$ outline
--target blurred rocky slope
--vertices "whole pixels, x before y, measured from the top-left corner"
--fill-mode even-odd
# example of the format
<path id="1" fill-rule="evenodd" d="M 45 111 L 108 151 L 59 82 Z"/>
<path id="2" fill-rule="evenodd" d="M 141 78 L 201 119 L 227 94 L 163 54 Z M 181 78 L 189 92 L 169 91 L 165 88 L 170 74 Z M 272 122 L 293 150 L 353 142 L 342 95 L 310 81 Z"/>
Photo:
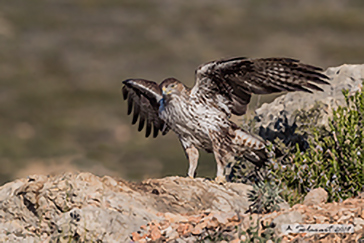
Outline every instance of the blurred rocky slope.
<path id="1" fill-rule="evenodd" d="M 130 124 L 131 118 L 126 116 L 126 108 L 120 93 L 121 81 L 128 78 L 137 77 L 158 81 L 173 76 L 191 86 L 194 80 L 194 69 L 201 63 L 220 58 L 237 56 L 260 57 L 282 56 L 295 58 L 307 63 L 323 67 L 336 66 L 346 63 L 364 63 L 364 1 L 321 0 L 273 1 L 227 0 L 223 1 L 115 0 L 56 0 L 50 1 L 38 0 L 26 1 L 25 0 L 0 1 L 0 163 L 2 168 L 0 172 L 0 183 L 24 177 L 33 173 L 49 173 L 53 171 L 85 170 L 100 175 L 115 175 L 126 179 L 141 180 L 145 178 L 172 175 L 185 175 L 188 165 L 177 138 L 172 133 L 156 139 L 147 139 Z M 197 173 L 201 176 L 214 176 L 216 166 L 212 155 L 202 154 Z M 253 97 L 250 112 L 274 97 L 261 96 L 259 104 L 257 97 Z"/>

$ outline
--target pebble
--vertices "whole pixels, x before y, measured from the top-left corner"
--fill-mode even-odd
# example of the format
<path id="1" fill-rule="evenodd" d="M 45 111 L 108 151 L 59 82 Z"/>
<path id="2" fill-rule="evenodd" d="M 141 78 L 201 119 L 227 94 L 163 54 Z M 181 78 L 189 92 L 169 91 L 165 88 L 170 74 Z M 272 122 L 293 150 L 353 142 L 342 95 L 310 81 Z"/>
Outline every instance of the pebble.
<path id="1" fill-rule="evenodd" d="M 137 232 L 133 232 L 132 235 L 133 242 L 134 241 L 138 241 L 142 238 Z"/>
<path id="2" fill-rule="evenodd" d="M 155 228 L 151 229 L 150 236 L 153 241 L 155 241 L 161 238 L 161 236 L 162 236 L 160 231 L 157 227 L 153 227 Z"/>

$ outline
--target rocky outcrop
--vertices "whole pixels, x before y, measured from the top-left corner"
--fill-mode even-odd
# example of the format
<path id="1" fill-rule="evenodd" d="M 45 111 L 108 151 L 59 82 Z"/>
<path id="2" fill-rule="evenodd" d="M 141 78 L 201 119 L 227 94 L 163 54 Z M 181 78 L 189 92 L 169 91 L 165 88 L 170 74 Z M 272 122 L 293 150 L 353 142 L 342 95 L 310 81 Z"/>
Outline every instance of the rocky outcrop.
<path id="1" fill-rule="evenodd" d="M 308 110 L 318 103 L 319 103 L 322 111 L 320 115 L 320 119 L 317 121 L 317 125 L 327 125 L 328 117 L 332 115 L 332 109 L 345 103 L 342 91 L 343 89 L 347 89 L 351 92 L 355 92 L 361 89 L 362 83 L 364 79 L 364 65 L 341 65 L 343 66 L 329 68 L 324 72 L 330 79 L 330 85 L 322 85 L 321 87 L 325 92 L 314 92 L 311 94 L 303 92 L 295 92 L 280 96 L 271 103 L 266 103 L 256 110 L 255 122 L 255 128 L 259 131 L 259 135 L 265 139 L 272 141 L 277 137 L 288 143 L 295 139 L 294 132 L 297 127 L 296 118 L 296 111 L 301 109 Z"/>
<path id="2" fill-rule="evenodd" d="M 106 176 L 101 178 L 89 173 L 68 173 L 60 175 L 52 176 L 35 175 L 6 184 L 0 188 L 0 242 L 37 242 L 41 241 L 50 242 L 62 241 L 69 239 L 82 239 L 82 241 L 103 242 L 127 242 L 132 232 L 139 230 L 140 226 L 154 220 L 161 220 L 167 217 L 172 218 L 177 221 L 182 221 L 181 215 L 197 214 L 201 212 L 233 212 L 246 211 L 249 204 L 247 197 L 247 191 L 252 187 L 242 184 L 230 183 L 223 186 L 201 178 L 194 179 L 175 177 L 169 177 L 161 179 L 152 179 L 139 183 L 132 183 Z"/>
<path id="3" fill-rule="evenodd" d="M 140 183 L 132 183 L 106 176 L 101 178 L 89 173 L 67 173 L 61 175 L 49 176 L 35 175 L 6 184 L 0 188 L 0 242 L 165 242 L 197 242 L 203 239 L 207 239 L 231 242 L 239 242 L 248 238 L 242 233 L 259 225 L 268 225 L 283 242 L 300 239 L 309 240 L 321 239 L 321 242 L 332 242 L 332 240 L 358 240 L 364 233 L 364 199 L 349 199 L 341 203 L 324 204 L 321 198 L 316 205 L 297 204 L 291 208 L 287 207 L 269 214 L 248 214 L 247 192 L 251 187 L 243 184 L 229 183 L 222 185 L 200 178 L 194 179 L 175 177 L 147 180 Z M 285 234 L 281 232 L 281 226 L 288 223 L 325 224 L 352 224 L 356 230 L 354 234 L 309 235 L 301 234 Z M 259 231 L 267 230 L 260 227 Z M 305 200 L 309 200 L 308 195 Z"/>

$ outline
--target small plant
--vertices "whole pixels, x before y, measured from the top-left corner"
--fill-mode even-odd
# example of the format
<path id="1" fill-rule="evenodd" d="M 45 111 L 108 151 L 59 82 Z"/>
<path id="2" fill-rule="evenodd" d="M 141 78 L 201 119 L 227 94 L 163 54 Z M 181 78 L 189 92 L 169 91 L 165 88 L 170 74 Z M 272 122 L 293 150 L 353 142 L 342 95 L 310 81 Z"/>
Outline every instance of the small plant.
<path id="1" fill-rule="evenodd" d="M 253 185 L 253 189 L 252 190 L 248 192 L 248 196 L 249 200 L 253 203 L 249 206 L 249 211 L 252 213 L 269 213 L 274 211 L 279 210 L 279 203 L 282 203 L 283 201 L 279 194 L 280 194 L 281 191 L 278 186 L 277 186 L 270 182 L 257 182 L 257 183 Z"/>
<path id="2" fill-rule="evenodd" d="M 262 225 L 261 230 L 260 227 L 261 221 L 258 217 L 255 227 L 254 225 L 250 225 L 250 227 L 245 231 L 240 233 L 240 236 L 245 236 L 241 243 L 249 243 L 253 242 L 253 243 L 257 242 L 262 243 L 266 242 L 270 240 L 275 243 L 281 242 L 282 238 L 281 237 L 277 237 L 274 230 L 274 227 L 270 225 Z"/>

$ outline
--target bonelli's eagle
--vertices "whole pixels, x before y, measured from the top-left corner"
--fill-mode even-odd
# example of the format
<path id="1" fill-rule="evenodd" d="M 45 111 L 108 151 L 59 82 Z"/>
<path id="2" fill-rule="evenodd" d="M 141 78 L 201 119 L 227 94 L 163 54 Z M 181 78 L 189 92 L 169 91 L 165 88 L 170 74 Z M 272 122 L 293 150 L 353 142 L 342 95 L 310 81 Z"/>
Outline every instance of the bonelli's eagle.
<path id="1" fill-rule="evenodd" d="M 217 173 L 216 180 L 220 182 L 224 181 L 224 166 L 236 156 L 242 156 L 254 163 L 260 163 L 266 161 L 268 157 L 264 141 L 257 137 L 250 134 L 243 130 L 229 119 L 232 114 L 239 116 L 245 114 L 252 94 L 267 94 L 285 91 L 296 91 L 313 92 L 310 90 L 323 90 L 316 84 L 329 84 L 325 75 L 321 73 L 322 69 L 309 65 L 301 63 L 297 60 L 286 58 L 264 58 L 260 59 L 238 58 L 214 61 L 199 66 L 195 73 L 195 85 L 191 88 L 186 86 L 175 78 L 167 78 L 159 85 L 155 82 L 142 79 L 129 79 L 124 81 L 122 91 L 124 99 L 128 99 L 128 115 L 133 111 L 132 125 L 136 123 L 139 117 L 139 132 L 146 126 L 146 137 L 150 136 L 153 127 L 153 138 L 160 132 L 165 135 L 170 129 L 176 133 L 181 143 L 189 162 L 188 176 L 194 178 L 199 156 L 199 149 L 214 153 L 217 166 Z"/>

